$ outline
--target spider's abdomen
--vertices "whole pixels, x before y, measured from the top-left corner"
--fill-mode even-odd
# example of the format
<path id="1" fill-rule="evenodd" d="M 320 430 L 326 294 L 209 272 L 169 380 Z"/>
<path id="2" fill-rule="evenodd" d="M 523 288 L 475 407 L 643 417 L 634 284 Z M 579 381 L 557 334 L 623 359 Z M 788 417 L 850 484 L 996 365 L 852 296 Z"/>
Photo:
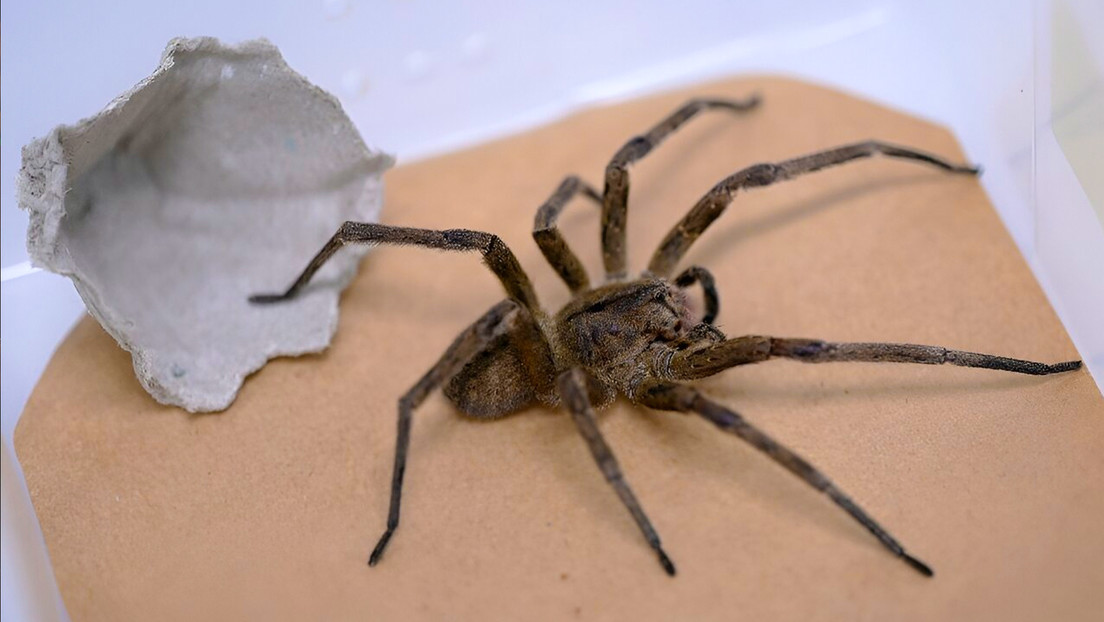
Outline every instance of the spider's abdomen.
<path id="1" fill-rule="evenodd" d="M 555 403 L 556 397 L 552 384 L 554 369 L 551 355 L 540 336 L 538 328 L 527 313 L 518 309 L 517 322 L 509 331 L 497 337 L 484 349 L 475 355 L 444 387 L 444 395 L 466 414 L 480 418 L 494 418 L 517 412 L 538 402 Z"/>

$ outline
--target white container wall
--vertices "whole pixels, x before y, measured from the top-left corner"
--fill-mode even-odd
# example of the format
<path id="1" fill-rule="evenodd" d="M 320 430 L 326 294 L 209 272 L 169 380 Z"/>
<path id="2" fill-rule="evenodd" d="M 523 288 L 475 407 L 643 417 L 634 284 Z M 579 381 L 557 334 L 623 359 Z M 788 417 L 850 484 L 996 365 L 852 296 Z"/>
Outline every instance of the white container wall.
<path id="1" fill-rule="evenodd" d="M 2 613 L 4 620 L 65 618 L 10 443 L 21 409 L 54 349 L 85 309 L 67 279 L 30 268 L 24 244 L 27 216 L 16 207 L 15 184 L 22 146 L 60 123 L 72 123 L 95 112 L 153 70 L 167 41 L 176 36 L 211 35 L 230 43 L 263 36 L 278 45 L 291 67 L 338 96 L 366 140 L 406 162 L 535 126 L 588 105 L 736 73 L 786 73 L 845 89 L 950 126 L 972 159 L 986 166 L 982 182 L 1012 235 L 1035 272 L 1099 384 L 1104 376 L 1104 209 L 1099 172 L 1104 164 L 1104 6 L 1097 0 L 1020 0 L 977 2 L 878 0 L 731 2 L 692 0 L 680 3 L 614 1 L 541 3 L 483 2 L 467 6 L 413 1 L 291 0 L 172 3 L 160 0 L 82 3 L 44 0 L 4 3 L 0 20 L 2 52 L 0 205 L 2 209 L 2 347 L 3 525 Z"/>

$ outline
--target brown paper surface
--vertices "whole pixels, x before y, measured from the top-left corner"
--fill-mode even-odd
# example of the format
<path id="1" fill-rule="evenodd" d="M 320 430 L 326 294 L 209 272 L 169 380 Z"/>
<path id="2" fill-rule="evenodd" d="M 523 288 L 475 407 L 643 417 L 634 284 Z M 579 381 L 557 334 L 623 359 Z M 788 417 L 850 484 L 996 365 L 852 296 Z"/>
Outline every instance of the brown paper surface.
<path id="1" fill-rule="evenodd" d="M 395 432 L 396 400 L 436 359 L 454 336 L 503 295 L 476 256 L 383 247 L 370 254 L 346 295 L 336 341 L 326 354 L 276 361 L 248 380 L 235 405 L 222 414 L 194 415 L 156 404 L 137 384 L 127 355 L 87 317 L 60 347 L 23 413 L 14 439 L 67 607 L 74 620 L 171 619 L 655 619 L 1021 619 L 1097 619 L 1104 606 L 1104 402 L 1086 371 L 1041 378 L 957 367 L 769 362 L 728 371 L 699 385 L 814 462 L 937 573 L 927 580 L 893 557 L 837 507 L 751 448 L 694 418 L 618 404 L 600 413 L 600 425 L 680 571 L 675 579 L 664 574 L 563 411 L 536 409 L 493 422 L 468 421 L 436 394 L 416 413 L 401 527 L 379 567 L 364 563 L 385 523 Z M 877 158 L 741 195 L 683 262 L 712 268 L 721 292 L 720 326 L 728 333 L 927 343 L 1053 362 L 1078 356 L 976 180 L 904 162 Z M 762 92 L 763 107 L 743 116 L 714 111 L 692 122 L 633 170 L 628 230 L 630 261 L 639 270 L 669 226 L 712 184 L 739 168 L 874 136 L 961 159 L 955 140 L 940 127 L 834 92 L 785 79 L 735 80 L 586 112 L 520 136 L 396 169 L 388 174 L 386 223 L 435 228 L 466 227 L 500 233 L 528 269 L 548 309 L 569 298 L 529 237 L 535 209 L 569 172 L 600 185 L 604 163 L 617 148 L 693 94 L 740 97 Z M 597 279 L 600 265 L 596 208 L 581 200 L 562 217 L 564 233 Z"/>

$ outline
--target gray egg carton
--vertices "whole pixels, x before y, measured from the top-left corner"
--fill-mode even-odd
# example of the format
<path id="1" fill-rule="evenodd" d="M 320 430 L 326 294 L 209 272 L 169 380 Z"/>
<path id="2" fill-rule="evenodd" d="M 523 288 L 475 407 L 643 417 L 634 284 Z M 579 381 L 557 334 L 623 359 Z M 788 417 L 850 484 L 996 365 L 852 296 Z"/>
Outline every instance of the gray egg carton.
<path id="1" fill-rule="evenodd" d="M 337 324 L 339 294 L 354 274 L 363 249 L 345 249 L 322 270 L 308 294 L 284 304 L 261 307 L 248 303 L 250 293 L 282 289 L 344 220 L 375 221 L 382 203 L 382 173 L 393 164 L 393 157 L 367 147 L 335 98 L 290 69 L 274 46 L 262 40 L 227 47 L 213 38 L 171 40 L 153 74 L 119 97 L 98 114 L 71 126 L 61 126 L 25 147 L 18 183 L 20 206 L 30 212 L 27 246 L 34 264 L 71 278 L 89 311 L 132 357 L 138 380 L 156 400 L 195 412 L 223 410 L 233 402 L 245 377 L 274 357 L 321 351 L 329 344 Z"/>

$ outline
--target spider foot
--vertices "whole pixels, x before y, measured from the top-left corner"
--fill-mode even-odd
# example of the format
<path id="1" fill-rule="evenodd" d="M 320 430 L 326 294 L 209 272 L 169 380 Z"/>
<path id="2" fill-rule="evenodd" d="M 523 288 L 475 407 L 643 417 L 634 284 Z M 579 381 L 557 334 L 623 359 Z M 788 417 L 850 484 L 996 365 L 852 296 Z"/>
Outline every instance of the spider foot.
<path id="1" fill-rule="evenodd" d="M 662 549 L 658 549 L 657 554 L 661 565 L 669 576 L 676 576 L 676 569 L 672 561 Z"/>
<path id="2" fill-rule="evenodd" d="M 248 300 L 253 304 L 271 304 L 285 301 L 291 299 L 293 296 L 287 293 L 274 294 L 270 293 L 268 294 L 255 294 L 250 296 Z"/>
<path id="3" fill-rule="evenodd" d="M 370 566 L 375 566 L 381 558 L 394 532 L 394 529 L 388 528 L 381 537 L 372 552 L 369 559 L 368 564 Z"/>
<path id="4" fill-rule="evenodd" d="M 1045 373 L 1049 374 L 1054 373 L 1059 373 L 1077 370 L 1082 367 L 1082 361 L 1078 360 L 1068 361 L 1055 364 L 1049 366 L 1049 370 Z"/>
<path id="5" fill-rule="evenodd" d="M 747 111 L 758 107 L 762 101 L 762 96 L 758 93 L 753 93 L 749 96 L 740 100 L 716 100 L 709 102 L 719 107 L 723 107 L 737 112 Z"/>
<path id="6" fill-rule="evenodd" d="M 933 577 L 934 573 L 932 569 L 928 565 L 916 558 L 906 553 L 902 552 L 901 557 L 908 565 L 926 577 Z"/>

